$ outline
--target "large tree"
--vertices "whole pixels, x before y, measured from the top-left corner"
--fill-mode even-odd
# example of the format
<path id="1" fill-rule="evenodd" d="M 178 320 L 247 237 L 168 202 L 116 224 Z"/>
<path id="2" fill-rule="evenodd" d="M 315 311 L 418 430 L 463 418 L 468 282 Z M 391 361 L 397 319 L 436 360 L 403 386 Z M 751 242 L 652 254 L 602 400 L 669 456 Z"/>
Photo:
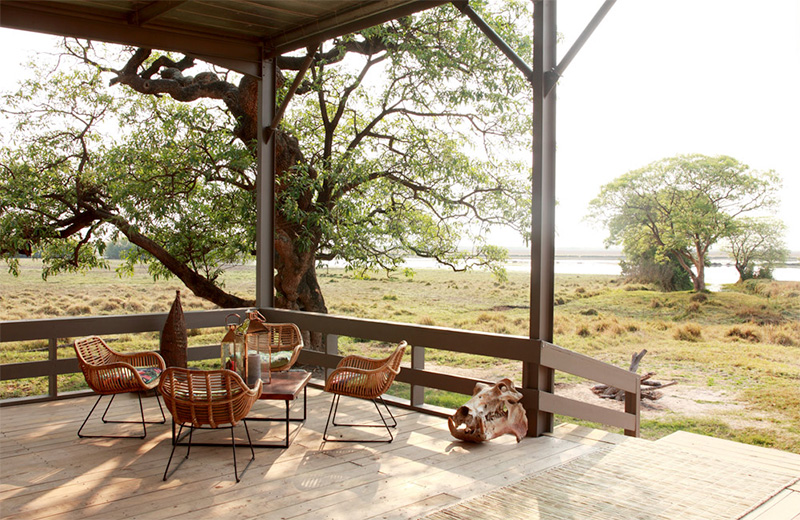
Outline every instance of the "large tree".
<path id="1" fill-rule="evenodd" d="M 504 252 L 485 243 L 488 229 L 505 224 L 526 233 L 529 216 L 528 168 L 513 158 L 530 143 L 529 84 L 456 9 L 448 5 L 322 44 L 314 50 L 311 68 L 275 137 L 277 152 L 275 251 L 277 306 L 321 312 L 327 311 L 314 271 L 317 260 L 341 258 L 356 268 L 395 268 L 408 253 L 433 258 L 456 269 L 496 264 Z M 32 137 L 2 150 L 2 184 L 16 194 L 0 207 L 0 251 L 5 257 L 44 251 L 51 271 L 101 264 L 102 242 L 109 232 L 120 233 L 139 248 L 130 261 L 147 261 L 155 276 L 176 275 L 195 293 L 225 307 L 248 304 L 247 298 L 227 293 L 218 281 L 223 265 L 244 260 L 254 252 L 255 204 L 254 146 L 256 137 L 257 80 L 205 70 L 190 76 L 199 65 L 192 59 L 136 48 L 117 67 L 88 42 L 68 42 L 68 54 L 87 66 L 73 89 L 51 76 L 7 99 L 9 110 Z M 512 1 L 493 4 L 500 11 L 483 13 L 523 55 L 530 52 L 530 38 L 518 36 L 515 24 L 530 3 Z M 300 54 L 278 58 L 282 93 L 305 58 Z M 52 90 L 71 92 L 62 102 L 87 105 L 98 117 L 53 107 Z M 110 111 L 120 115 L 121 127 L 117 138 L 109 140 L 98 121 Z M 95 88 L 101 75 L 116 87 L 105 91 Z M 478 245 L 469 252 L 458 247 L 467 240 Z M 61 130 L 64 118 L 72 120 L 69 132 Z"/>
<path id="2" fill-rule="evenodd" d="M 710 247 L 733 232 L 736 220 L 746 213 L 770 208 L 776 203 L 775 196 L 780 186 L 779 177 L 773 172 L 758 172 L 728 156 L 707 156 L 698 155 L 682 155 L 657 161 L 642 168 L 627 173 L 602 187 L 599 196 L 590 203 L 590 216 L 607 227 L 609 231 L 608 244 L 621 244 L 627 256 L 637 257 L 652 249 L 657 261 L 674 258 L 689 275 L 696 291 L 705 290 L 704 272 Z"/>

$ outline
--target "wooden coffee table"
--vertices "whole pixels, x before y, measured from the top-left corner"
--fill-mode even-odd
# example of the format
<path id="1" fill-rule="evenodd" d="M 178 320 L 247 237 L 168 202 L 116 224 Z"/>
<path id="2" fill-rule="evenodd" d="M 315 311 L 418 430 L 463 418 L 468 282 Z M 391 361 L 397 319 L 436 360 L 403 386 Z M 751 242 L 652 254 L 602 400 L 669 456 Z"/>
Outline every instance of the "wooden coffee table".
<path id="1" fill-rule="evenodd" d="M 248 416 L 243 420 L 248 421 L 270 421 L 285 422 L 285 438 L 283 442 L 253 442 L 253 447 L 278 448 L 288 448 L 290 443 L 290 422 L 305 422 L 307 412 L 307 385 L 311 377 L 311 373 L 306 371 L 287 371 L 272 373 L 270 383 L 263 382 L 260 400 L 273 400 L 285 402 L 285 417 L 278 418 L 270 417 Z M 297 399 L 302 390 L 303 397 L 303 412 L 301 417 L 290 417 L 290 408 L 291 402 Z"/>
<path id="2" fill-rule="evenodd" d="M 243 421 L 266 421 L 285 422 L 285 439 L 281 441 L 252 441 L 253 448 L 288 448 L 290 444 L 290 422 L 302 422 L 306 421 L 307 405 L 307 385 L 311 377 L 311 373 L 306 371 L 295 370 L 289 371 L 272 373 L 270 383 L 262 382 L 262 390 L 259 400 L 285 401 L 285 417 L 270 417 L 248 416 Z M 301 417 L 290 417 L 290 408 L 291 402 L 297 399 L 302 391 L 303 397 L 303 412 Z M 172 431 L 172 442 L 184 447 L 189 443 L 182 442 L 190 432 L 185 433 L 178 438 L 176 437 L 175 424 L 173 420 Z M 207 442 L 192 442 L 192 446 L 230 446 L 230 443 Z"/>

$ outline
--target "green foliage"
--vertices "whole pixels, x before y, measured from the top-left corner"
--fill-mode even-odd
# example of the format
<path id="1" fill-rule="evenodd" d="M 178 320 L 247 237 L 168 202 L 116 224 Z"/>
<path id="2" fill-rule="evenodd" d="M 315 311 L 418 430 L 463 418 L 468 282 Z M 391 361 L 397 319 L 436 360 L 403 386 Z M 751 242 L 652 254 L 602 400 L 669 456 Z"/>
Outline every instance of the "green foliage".
<path id="1" fill-rule="evenodd" d="M 290 195 L 280 202 L 282 210 L 296 222 L 310 222 L 319 227 L 321 252 L 326 256 L 343 258 L 356 271 L 377 269 L 396 270 L 407 254 L 432 258 L 457 270 L 488 266 L 502 279 L 500 250 L 485 244 L 490 227 L 504 224 L 527 233 L 529 218 L 528 167 L 511 159 L 514 149 L 525 149 L 530 126 L 529 86 L 522 76 L 509 68 L 484 36 L 454 8 L 448 5 L 327 43 L 322 50 L 338 48 L 341 55 L 355 42 L 381 40 L 372 51 L 348 60 L 347 65 L 319 62 L 309 71 L 315 88 L 290 106 L 284 125 L 296 136 L 309 157 L 308 165 L 296 167 L 298 175 L 284 175 L 280 181 Z M 528 6 L 524 2 L 497 3 L 484 13 L 523 53 L 530 50 L 531 41 L 516 34 L 513 23 Z M 305 212 L 295 201 L 310 190 L 318 203 Z M 466 252 L 458 245 L 468 240 L 478 246 Z M 309 245 L 313 244 L 314 225 L 307 228 Z"/>
<path id="2" fill-rule="evenodd" d="M 276 227 L 279 240 L 276 285 L 279 299 L 300 299 L 298 287 L 289 285 L 299 271 L 314 269 L 315 258 L 342 259 L 356 272 L 397 269 L 408 254 L 432 258 L 456 270 L 486 267 L 501 281 L 507 277 L 501 266 L 507 252 L 488 243 L 489 232 L 495 226 L 511 226 L 527 237 L 530 217 L 529 167 L 513 158 L 528 146 L 530 127 L 530 84 L 456 8 L 446 5 L 322 44 L 304 84 L 291 104 L 279 132 L 282 149 L 292 157 L 276 179 Z M 102 46 L 70 43 L 69 56 L 60 57 L 71 72 L 40 73 L 16 94 L 5 96 L 4 113 L 15 120 L 21 138 L 0 150 L 0 187 L 6 194 L 0 207 L 0 253 L 14 271 L 17 254 L 42 255 L 45 275 L 104 266 L 104 245 L 124 237 L 137 246 L 129 250 L 119 271 L 130 274 L 136 263 L 146 263 L 155 280 L 177 276 L 194 291 L 222 305 L 244 304 L 221 297 L 221 275 L 227 266 L 250 260 L 255 249 L 255 173 L 252 144 L 240 132 L 245 122 L 232 116 L 234 99 L 246 90 L 244 80 L 237 86 L 221 78 L 227 112 L 219 109 L 217 94 L 205 92 L 183 97 L 151 85 L 154 96 L 140 97 L 129 90 L 107 90 L 104 76 L 113 70 Z M 519 20 L 529 19 L 530 3 L 518 1 L 474 4 L 521 56 L 532 53 L 528 27 L 518 27 Z M 158 68 L 162 85 L 175 75 L 155 66 L 166 55 L 154 52 L 133 69 Z M 312 276 L 303 277 L 308 292 L 316 294 Z M 118 72 L 111 84 L 129 84 Z M 465 242 L 476 244 L 471 251 L 458 247 Z"/>
<path id="3" fill-rule="evenodd" d="M 771 279 L 773 269 L 776 265 L 786 261 L 789 255 L 789 251 L 783 240 L 786 227 L 784 223 L 777 219 L 761 217 L 763 218 L 742 218 L 736 221 L 731 233 L 729 233 L 727 251 L 733 259 L 741 281 L 757 278 L 764 279 Z"/>
<path id="4" fill-rule="evenodd" d="M 57 72 L 28 81 L 16 94 L 3 96 L 8 107 L 13 107 L 20 132 L 11 145 L 0 149 L 0 188 L 7 194 L 0 209 L 0 254 L 8 260 L 17 254 L 40 255 L 44 263 L 43 276 L 107 266 L 105 257 L 107 244 L 125 238 L 140 243 L 142 236 L 170 258 L 215 281 L 226 263 L 242 262 L 253 250 L 253 232 L 247 209 L 253 203 L 250 192 L 234 188 L 236 182 L 253 184 L 255 176 L 250 155 L 244 147 L 233 143 L 228 121 L 216 111 L 201 104 L 183 105 L 161 98 L 116 98 L 107 94 L 100 73 L 79 66 L 68 73 Z M 121 272 L 130 271 L 137 262 L 147 262 L 155 279 L 172 276 L 172 271 L 154 257 L 152 252 L 139 247 L 128 249 Z M 118 126 L 114 134 L 107 130 Z"/>
<path id="5" fill-rule="evenodd" d="M 671 254 L 667 254 L 662 260 L 657 262 L 655 248 L 651 248 L 647 251 L 627 254 L 625 259 L 620 261 L 621 273 L 630 283 L 649 284 L 655 284 L 663 291 L 678 291 L 691 289 L 693 285 L 689 274 Z"/>
<path id="6" fill-rule="evenodd" d="M 622 244 L 627 257 L 634 259 L 649 258 L 656 264 L 666 264 L 675 260 L 691 278 L 695 291 L 705 289 L 704 274 L 709 248 L 723 238 L 730 236 L 736 228 L 736 221 L 746 212 L 774 207 L 780 182 L 775 172 L 758 172 L 728 156 L 680 155 L 652 163 L 642 168 L 627 173 L 602 187 L 600 194 L 590 204 L 590 217 L 606 226 L 609 231 L 608 244 Z"/>

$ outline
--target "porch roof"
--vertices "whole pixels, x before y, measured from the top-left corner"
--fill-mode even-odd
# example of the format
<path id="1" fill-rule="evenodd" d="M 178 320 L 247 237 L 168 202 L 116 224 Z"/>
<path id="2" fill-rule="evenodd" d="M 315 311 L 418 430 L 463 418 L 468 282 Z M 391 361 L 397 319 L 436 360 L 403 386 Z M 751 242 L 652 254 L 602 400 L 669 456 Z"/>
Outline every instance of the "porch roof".
<path id="1" fill-rule="evenodd" d="M 227 0 L 223 2 L 210 2 L 198 0 L 171 0 L 153 1 L 131 0 L 1 0 L 0 5 L 0 26 L 9 28 L 186 53 L 218 65 L 256 76 L 261 76 L 261 58 L 275 56 L 432 7 L 448 2 L 441 0 L 297 0 L 290 2 L 279 0 Z"/>

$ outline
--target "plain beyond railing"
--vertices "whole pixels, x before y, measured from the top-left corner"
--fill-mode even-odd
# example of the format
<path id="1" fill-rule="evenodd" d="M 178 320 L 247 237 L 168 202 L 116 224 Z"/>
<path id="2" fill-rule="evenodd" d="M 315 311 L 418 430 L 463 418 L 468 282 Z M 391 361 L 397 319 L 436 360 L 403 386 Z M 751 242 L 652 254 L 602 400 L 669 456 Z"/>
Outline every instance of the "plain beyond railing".
<path id="1" fill-rule="evenodd" d="M 453 411 L 425 404 L 424 390 L 429 388 L 469 395 L 480 380 L 425 369 L 425 352 L 428 348 L 500 358 L 534 364 L 619 388 L 627 393 L 623 412 L 534 389 L 522 388 L 523 403 L 529 411 L 537 408 L 543 412 L 568 416 L 624 429 L 627 435 L 639 436 L 640 395 L 639 376 L 629 371 L 562 348 L 547 342 L 523 337 L 410 324 L 398 323 L 277 309 L 262 309 L 261 313 L 271 322 L 293 322 L 303 330 L 321 333 L 327 337 L 325 352 L 303 349 L 298 363 L 333 369 L 341 358 L 338 352 L 338 335 L 395 343 L 405 340 L 411 345 L 411 366 L 403 369 L 395 380 L 411 385 L 410 399 L 392 399 L 392 403 L 426 413 L 447 416 Z M 57 375 L 79 372 L 76 358 L 59 359 L 57 355 L 58 338 L 161 331 L 167 313 L 150 314 L 65 318 L 0 322 L 0 343 L 45 339 L 49 341 L 48 360 L 0 365 L 0 381 L 34 377 L 49 377 L 49 391 L 48 396 L 6 399 L 0 402 L 0 406 L 83 395 L 87 392 L 59 395 L 57 391 Z M 229 312 L 242 312 L 247 309 L 224 309 L 220 310 L 185 312 L 187 329 L 219 328 Z M 218 358 L 219 345 L 189 348 L 189 359 L 193 361 Z"/>

